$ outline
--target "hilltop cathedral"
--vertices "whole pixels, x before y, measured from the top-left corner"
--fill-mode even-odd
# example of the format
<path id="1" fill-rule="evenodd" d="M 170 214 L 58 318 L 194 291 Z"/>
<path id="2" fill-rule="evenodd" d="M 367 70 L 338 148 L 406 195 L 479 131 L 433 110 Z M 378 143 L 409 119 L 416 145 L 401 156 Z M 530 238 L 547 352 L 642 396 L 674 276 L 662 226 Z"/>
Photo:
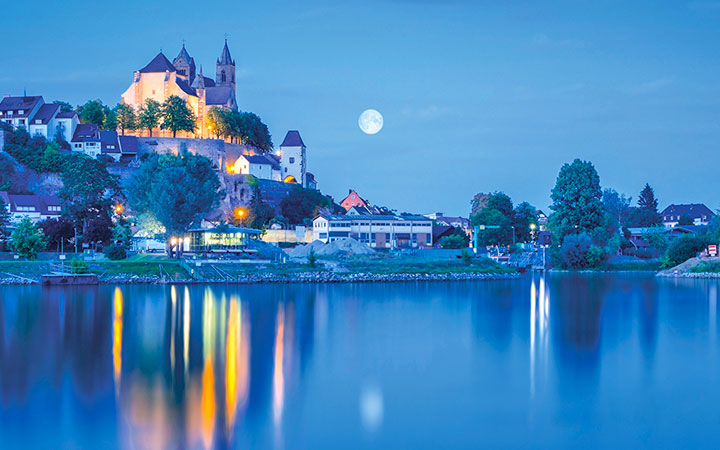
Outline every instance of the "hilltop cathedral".
<path id="1" fill-rule="evenodd" d="M 165 55 L 161 52 L 143 68 L 134 72 L 133 83 L 122 96 L 121 102 L 133 106 L 137 111 L 146 99 L 153 99 L 161 103 L 165 101 L 169 96 L 174 95 L 185 99 L 197 118 L 197 135 L 202 136 L 210 135 L 205 125 L 205 117 L 209 108 L 214 107 L 228 108 L 237 110 L 235 70 L 235 63 L 230 54 L 226 39 L 220 58 L 217 59 L 215 80 L 204 76 L 201 65 L 197 73 L 194 59 L 190 56 L 185 47 L 184 43 L 178 55 L 171 63 Z"/>

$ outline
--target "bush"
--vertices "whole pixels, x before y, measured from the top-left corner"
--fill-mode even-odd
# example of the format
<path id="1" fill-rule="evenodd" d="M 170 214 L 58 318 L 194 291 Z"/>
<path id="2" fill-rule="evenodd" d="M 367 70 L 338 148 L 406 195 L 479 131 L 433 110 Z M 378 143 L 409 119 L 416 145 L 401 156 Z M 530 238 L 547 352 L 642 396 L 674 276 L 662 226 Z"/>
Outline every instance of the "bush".
<path id="1" fill-rule="evenodd" d="M 126 251 L 124 247 L 120 245 L 113 244 L 109 246 L 104 249 L 104 253 L 107 258 L 111 260 L 119 260 L 126 259 L 127 255 Z"/>
<path id="2" fill-rule="evenodd" d="M 470 264 L 472 262 L 473 258 L 469 251 L 467 249 L 463 249 L 461 253 L 461 257 L 462 261 L 466 264 Z"/>
<path id="3" fill-rule="evenodd" d="M 452 235 L 445 236 L 441 238 L 439 244 L 441 248 L 446 249 L 458 249 L 463 248 L 468 246 L 462 236 L 455 234 L 450 234 Z"/>
<path id="4" fill-rule="evenodd" d="M 688 234 L 679 237 L 670 242 L 666 255 L 663 259 L 663 263 L 665 267 L 672 267 L 682 263 L 691 258 L 706 248 L 710 241 L 709 237 L 702 235 L 692 235 Z"/>
<path id="5" fill-rule="evenodd" d="M 592 245 L 589 249 L 586 255 L 586 260 L 589 267 L 598 267 L 601 263 L 605 261 L 606 257 L 605 251 L 600 247 Z"/>
<path id="6" fill-rule="evenodd" d="M 74 257 L 70 262 L 69 267 L 70 265 L 70 272 L 73 274 L 81 274 L 88 273 L 89 269 L 89 266 L 87 262 Z"/>
<path id="7" fill-rule="evenodd" d="M 315 267 L 317 262 L 317 257 L 315 254 L 314 250 L 311 248 L 307 258 L 308 262 L 308 265 L 311 267 Z"/>
<path id="8" fill-rule="evenodd" d="M 560 250 L 560 255 L 563 266 L 567 268 L 580 269 L 589 267 L 587 255 L 592 245 L 592 240 L 587 234 L 583 233 L 566 236 Z"/>

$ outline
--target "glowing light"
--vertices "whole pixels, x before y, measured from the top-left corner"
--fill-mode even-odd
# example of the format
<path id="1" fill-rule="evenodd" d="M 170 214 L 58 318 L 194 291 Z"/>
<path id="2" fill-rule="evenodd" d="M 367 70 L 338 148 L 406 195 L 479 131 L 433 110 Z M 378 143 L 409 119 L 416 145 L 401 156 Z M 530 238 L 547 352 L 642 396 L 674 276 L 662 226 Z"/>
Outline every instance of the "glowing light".
<path id="1" fill-rule="evenodd" d="M 231 431 L 234 425 L 239 405 L 245 404 L 248 390 L 248 363 L 249 359 L 247 323 L 243 322 L 242 311 L 237 299 L 231 299 L 227 329 L 225 378 L 226 384 L 226 403 L 227 431 Z"/>
<path id="2" fill-rule="evenodd" d="M 237 218 L 241 218 L 245 216 L 246 214 L 246 210 L 243 208 L 239 207 L 235 208 L 235 209 L 234 213 Z"/>
<path id="3" fill-rule="evenodd" d="M 297 181 L 295 177 L 290 175 L 290 176 L 285 177 L 285 178 L 283 181 L 286 183 L 290 183 L 297 184 Z"/>
<path id="4" fill-rule="evenodd" d="M 284 380 L 283 367 L 284 345 L 284 310 L 281 304 L 278 310 L 276 330 L 275 345 L 273 379 L 273 414 L 276 427 L 281 421 L 284 402 Z"/>
<path id="5" fill-rule="evenodd" d="M 115 209 L 116 214 L 120 215 L 121 214 L 123 213 L 124 208 L 122 204 L 117 204 L 114 209 Z"/>
<path id="6" fill-rule="evenodd" d="M 214 370 L 212 360 L 212 354 L 209 354 L 205 360 L 202 377 L 201 410 L 201 425 L 203 440 L 205 448 L 212 448 L 215 417 L 216 406 L 215 401 Z"/>
<path id="7" fill-rule="evenodd" d="M 114 297 L 113 301 L 114 307 L 113 330 L 113 345 L 112 349 L 113 361 L 113 373 L 115 382 L 116 392 L 119 392 L 119 386 L 122 367 L 122 341 L 123 319 L 123 301 L 122 292 L 119 287 L 116 287 L 114 291 Z"/>
<path id="8" fill-rule="evenodd" d="M 372 385 L 364 387 L 361 393 L 359 403 L 360 409 L 360 414 L 363 425 L 367 431 L 373 432 L 377 430 L 382 423 L 384 412 L 384 405 L 382 392 L 377 386 Z"/>

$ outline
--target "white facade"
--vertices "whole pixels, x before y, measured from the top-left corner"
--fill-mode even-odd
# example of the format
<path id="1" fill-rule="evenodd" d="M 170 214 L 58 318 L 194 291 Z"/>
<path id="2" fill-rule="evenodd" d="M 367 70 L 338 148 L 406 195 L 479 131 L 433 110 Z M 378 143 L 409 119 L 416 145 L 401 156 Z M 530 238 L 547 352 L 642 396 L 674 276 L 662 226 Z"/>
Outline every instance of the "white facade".
<path id="1" fill-rule="evenodd" d="M 305 160 L 306 156 L 305 151 L 305 147 L 280 147 L 281 151 L 281 176 L 283 180 L 288 180 L 288 177 L 293 177 L 298 184 L 304 185 L 305 179 Z"/>
<path id="2" fill-rule="evenodd" d="M 313 220 L 313 240 L 319 240 L 326 243 L 342 238 L 351 237 L 374 248 L 417 248 L 432 247 L 432 221 L 422 216 L 374 216 L 362 215 L 358 216 L 350 215 L 321 215 Z"/>
<path id="3" fill-rule="evenodd" d="M 256 162 L 254 156 L 241 155 L 240 160 L 236 164 L 236 169 L 239 169 L 240 173 L 244 175 L 252 175 L 260 179 L 273 179 L 273 167 L 271 163 L 263 157 L 261 158 L 266 160 L 262 162 Z"/>

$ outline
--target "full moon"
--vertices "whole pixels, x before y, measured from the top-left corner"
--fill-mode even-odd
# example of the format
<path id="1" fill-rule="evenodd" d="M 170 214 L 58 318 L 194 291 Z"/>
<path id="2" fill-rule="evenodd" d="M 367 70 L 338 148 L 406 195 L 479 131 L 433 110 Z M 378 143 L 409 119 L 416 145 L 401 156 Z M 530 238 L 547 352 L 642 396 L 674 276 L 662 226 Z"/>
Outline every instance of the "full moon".
<path id="1" fill-rule="evenodd" d="M 376 134 L 382 129 L 383 125 L 383 116 L 376 110 L 372 109 L 368 109 L 363 112 L 359 117 L 358 122 L 359 127 L 364 133 L 372 135 Z"/>

